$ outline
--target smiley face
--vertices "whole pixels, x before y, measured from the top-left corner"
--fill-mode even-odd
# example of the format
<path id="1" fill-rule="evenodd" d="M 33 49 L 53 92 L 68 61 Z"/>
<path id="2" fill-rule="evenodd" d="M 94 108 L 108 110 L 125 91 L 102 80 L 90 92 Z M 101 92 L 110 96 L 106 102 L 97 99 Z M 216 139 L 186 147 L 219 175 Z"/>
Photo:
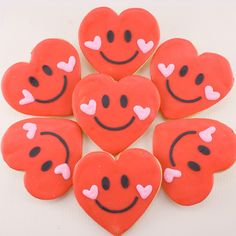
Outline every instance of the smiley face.
<path id="1" fill-rule="evenodd" d="M 79 124 L 87 135 L 99 146 L 104 150 L 110 152 L 108 153 L 116 154 L 122 151 L 143 134 L 154 119 L 159 108 L 160 101 L 158 92 L 150 80 L 139 76 L 129 76 L 124 78 L 117 82 L 113 80 L 110 76 L 102 74 L 92 74 L 80 81 L 76 87 L 73 94 L 73 108 L 74 114 Z"/>
<path id="2" fill-rule="evenodd" d="M 64 40 L 56 39 L 48 39 L 39 43 L 32 51 L 30 63 L 21 62 L 13 65 L 5 72 L 2 82 L 2 89 L 4 97 L 11 106 L 17 110 L 24 113 L 34 115 L 58 115 L 63 116 L 72 114 L 71 103 L 71 96 L 76 83 L 80 78 L 80 62 L 78 54 L 73 46 Z"/>
<path id="3" fill-rule="evenodd" d="M 141 66 L 142 66 L 155 50 L 158 44 L 160 35 L 159 27 L 154 17 L 150 13 L 143 9 L 134 8 L 125 10 L 119 15 L 109 8 L 102 7 L 93 10 L 84 18 L 79 30 L 79 41 L 81 49 L 88 60 L 99 72 L 111 75 L 113 77 L 118 80 L 125 76 L 132 74 Z"/>
<path id="4" fill-rule="evenodd" d="M 213 105 L 222 99 L 230 90 L 233 84 L 233 75 L 228 61 L 223 57 L 217 54 L 211 53 L 205 53 L 198 55 L 196 50 L 192 44 L 188 41 L 183 39 L 172 39 L 163 43 L 159 48 L 153 58 L 151 64 L 151 74 L 153 82 L 155 83 L 159 90 L 162 101 L 161 110 L 165 117 L 170 118 L 181 118 L 205 109 Z"/>
<path id="5" fill-rule="evenodd" d="M 207 119 L 186 119 L 176 121 L 166 122 L 156 126 L 154 134 L 153 147 L 154 154 L 158 159 L 162 165 L 163 169 L 163 187 L 168 196 L 174 201 L 182 205 L 191 205 L 196 204 L 204 200 L 209 194 L 213 186 L 213 177 L 214 173 L 225 170 L 232 166 L 236 159 L 236 136 L 230 128 L 219 122 Z"/>
<path id="6" fill-rule="evenodd" d="M 132 226 L 145 211 L 158 191 L 161 184 L 161 168 L 157 160 L 151 154 L 144 150 L 140 149 L 130 149 L 120 154 L 119 158 L 115 160 L 112 156 L 107 153 L 101 152 L 95 152 L 87 154 L 76 166 L 73 178 L 74 193 L 80 205 L 86 212 L 93 219 L 104 228 L 114 235 L 121 235 Z"/>
<path id="7" fill-rule="evenodd" d="M 9 128 L 2 139 L 2 152 L 5 162 L 12 168 L 18 170 L 25 171 L 24 183 L 26 188 L 31 195 L 41 199 L 54 199 L 59 197 L 68 191 L 72 184 L 72 176 L 74 167 L 76 163 L 81 156 L 82 148 L 82 140 L 80 128 L 78 127 L 76 123 L 69 120 L 59 119 L 46 119 L 34 118 L 20 121 L 16 123 Z"/>

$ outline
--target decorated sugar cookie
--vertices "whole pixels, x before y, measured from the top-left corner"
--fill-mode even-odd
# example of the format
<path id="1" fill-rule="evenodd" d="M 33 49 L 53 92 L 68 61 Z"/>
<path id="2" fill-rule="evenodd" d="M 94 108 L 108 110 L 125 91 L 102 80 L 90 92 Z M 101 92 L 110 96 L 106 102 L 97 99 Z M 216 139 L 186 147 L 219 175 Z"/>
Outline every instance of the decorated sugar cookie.
<path id="1" fill-rule="evenodd" d="M 130 228 L 142 215 L 150 204 L 158 191 L 161 184 L 161 168 L 157 160 L 147 151 L 140 149 L 129 149 L 120 154 L 119 158 L 116 161 L 110 154 L 103 152 L 97 152 L 89 153 L 79 161 L 75 168 L 73 180 L 73 186 L 75 195 L 80 205 L 86 212 L 90 216 L 99 224 L 113 235 L 120 235 Z"/>
<path id="2" fill-rule="evenodd" d="M 153 146 L 154 154 L 157 157 L 161 164 L 163 169 L 163 187 L 168 196 L 177 203 L 183 205 L 191 205 L 196 204 L 204 200 L 212 190 L 214 180 L 213 175 L 217 172 L 225 170 L 232 166 L 236 159 L 236 137 L 233 131 L 225 125 L 217 121 L 208 119 L 185 119 L 167 122 L 166 122 L 156 126 L 154 134 Z"/>
<path id="3" fill-rule="evenodd" d="M 46 39 L 38 44 L 33 50 L 31 54 L 31 59 L 29 63 L 25 62 L 20 62 L 15 64 L 8 69 L 4 75 L 2 82 L 2 91 L 5 98 L 10 105 L 15 109 L 23 113 L 34 115 L 57 115 L 62 116 L 71 115 L 72 113 L 71 101 L 72 93 L 76 83 L 80 80 L 80 62 L 78 54 L 76 50 L 72 45 L 65 41 L 60 39 Z"/>
<path id="4" fill-rule="evenodd" d="M 214 53 L 204 53 L 199 56 L 193 45 L 188 41 L 184 39 L 172 39 L 163 43 L 156 52 L 151 63 L 151 73 L 152 79 L 157 86 L 159 90 L 162 102 L 161 105 L 161 111 L 166 118 L 178 118 L 185 117 L 205 109 L 213 105 L 226 96 L 233 84 L 233 75 L 228 61 L 223 57 Z"/>
<path id="5" fill-rule="evenodd" d="M 54 199 L 59 197 L 68 191 L 72 184 L 72 176 L 74 167 L 77 161 L 81 158 L 82 148 L 82 143 L 81 130 L 75 122 L 69 120 L 52 118 L 33 118 L 20 121 L 12 125 L 5 134 L 2 140 L 2 154 L 5 161 L 11 168 L 25 172 L 24 181 L 25 186 L 29 193 L 34 196 L 41 199 Z"/>
<path id="6" fill-rule="evenodd" d="M 126 148 L 144 133 L 154 119 L 158 111 L 160 103 L 159 94 L 154 84 L 149 80 L 140 76 L 128 76 L 118 81 L 113 80 L 110 76 L 102 74 L 90 74 L 79 82 L 76 87 L 73 94 L 73 108 L 74 114 L 79 124 L 87 135 L 99 146 L 106 151 L 113 154 L 117 154 Z"/>
<path id="7" fill-rule="evenodd" d="M 105 7 L 101 7 L 93 10 L 84 18 L 80 26 L 79 33 L 79 44 L 85 56 L 94 68 L 99 72 L 111 75 L 114 79 L 119 80 L 125 76 L 133 74 L 136 71 L 142 66 L 155 50 L 158 44 L 160 35 L 158 23 L 154 17 L 150 13 L 143 9 L 135 8 L 128 9 L 119 14 L 115 13 L 112 9 Z"/>

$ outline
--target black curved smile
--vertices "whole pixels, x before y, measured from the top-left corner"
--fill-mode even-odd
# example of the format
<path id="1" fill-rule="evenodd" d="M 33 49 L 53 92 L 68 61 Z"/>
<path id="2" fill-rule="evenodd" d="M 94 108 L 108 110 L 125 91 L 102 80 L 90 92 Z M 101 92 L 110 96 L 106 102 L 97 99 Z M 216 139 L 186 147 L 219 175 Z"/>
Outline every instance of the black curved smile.
<path id="1" fill-rule="evenodd" d="M 121 61 L 116 61 L 109 58 L 101 51 L 100 50 L 100 55 L 108 62 L 114 64 L 124 64 L 128 63 L 137 57 L 137 56 L 139 52 L 140 51 L 135 51 L 135 52 L 129 59 Z"/>
<path id="2" fill-rule="evenodd" d="M 175 138 L 175 139 L 171 145 L 169 152 L 169 156 L 171 165 L 174 167 L 176 166 L 176 164 L 173 157 L 173 152 L 176 145 L 181 139 L 187 135 L 194 134 L 198 133 L 195 131 L 187 131 L 185 132 L 184 132 Z"/>
<path id="3" fill-rule="evenodd" d="M 127 211 L 133 207 L 137 202 L 138 201 L 138 197 L 135 197 L 133 201 L 130 205 L 125 208 L 118 210 L 114 210 L 113 208 L 113 210 L 108 208 L 104 206 L 97 200 L 95 200 L 95 202 L 99 208 L 107 212 L 116 214 L 118 213 L 122 213 Z"/>
<path id="4" fill-rule="evenodd" d="M 54 97 L 50 99 L 44 100 L 39 99 L 35 99 L 35 102 L 42 103 L 49 103 L 53 102 L 61 97 L 64 93 L 67 87 L 67 76 L 64 75 L 64 81 L 63 86 L 59 94 Z"/>
<path id="5" fill-rule="evenodd" d="M 181 97 L 176 96 L 172 90 L 171 91 L 169 80 L 166 80 L 166 87 L 171 96 L 175 99 L 181 102 L 186 103 L 193 103 L 198 101 L 202 99 L 202 97 L 200 96 L 194 99 L 188 99 L 190 100 L 179 98 Z"/>
<path id="6" fill-rule="evenodd" d="M 131 118 L 129 122 L 124 125 L 117 127 L 111 127 L 104 125 L 95 115 L 94 119 L 98 125 L 104 129 L 111 131 L 119 131 L 127 128 L 134 122 L 135 118 L 134 116 Z"/>
<path id="7" fill-rule="evenodd" d="M 64 147 L 66 152 L 65 163 L 67 163 L 68 164 L 70 153 L 68 145 L 64 139 L 60 136 L 57 134 L 53 132 L 47 131 L 43 131 L 45 132 L 40 132 L 40 135 L 50 135 L 54 137 L 59 140 L 59 141 Z"/>

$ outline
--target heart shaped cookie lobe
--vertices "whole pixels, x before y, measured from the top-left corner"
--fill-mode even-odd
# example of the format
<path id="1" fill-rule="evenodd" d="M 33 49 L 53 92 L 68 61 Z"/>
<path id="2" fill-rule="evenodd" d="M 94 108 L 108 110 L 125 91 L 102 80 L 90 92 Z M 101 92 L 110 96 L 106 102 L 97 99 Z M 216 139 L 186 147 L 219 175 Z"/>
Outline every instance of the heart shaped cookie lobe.
<path id="1" fill-rule="evenodd" d="M 119 15 L 111 9 L 106 7 L 101 7 L 93 10 L 86 15 L 81 24 L 79 30 L 79 43 L 82 51 L 87 59 L 98 72 L 108 74 L 117 80 L 134 73 L 145 63 L 155 50 L 158 44 L 160 36 L 159 26 L 154 16 L 144 9 L 136 8 L 127 9 L 119 14 Z"/>
<path id="2" fill-rule="evenodd" d="M 193 205 L 202 201 L 210 194 L 214 181 L 213 175 L 218 172 L 228 169 L 233 165 L 236 159 L 236 136 L 230 128 L 223 124 L 217 121 L 208 119 L 196 119 L 187 119 L 165 122 L 156 126 L 154 133 L 153 146 L 154 155 L 157 157 L 161 164 L 163 169 L 163 188 L 167 195 L 175 202 L 182 205 Z"/>
<path id="3" fill-rule="evenodd" d="M 72 114 L 72 110 L 71 99 L 73 90 L 76 84 L 80 79 L 80 61 L 79 56 L 75 48 L 69 43 L 60 39 L 46 39 L 39 43 L 33 50 L 31 54 L 31 59 L 29 63 L 23 62 L 17 63 L 10 67 L 5 73 L 2 80 L 2 92 L 7 102 L 16 110 L 26 114 L 47 116 L 51 115 L 56 116 L 64 116 Z"/>
<path id="4" fill-rule="evenodd" d="M 141 149 L 129 149 L 120 154 L 119 158 L 117 159 L 105 152 L 97 152 L 89 153 L 79 161 L 75 168 L 73 183 L 74 192 L 78 202 L 85 211 L 91 217 L 99 224 L 108 231 L 114 235 L 121 235 L 131 227 L 143 214 L 154 198 L 160 187 L 162 177 L 160 164 L 155 157 L 146 151 Z"/>
<path id="5" fill-rule="evenodd" d="M 157 50 L 151 62 L 150 68 L 151 72 L 151 78 L 156 85 L 160 93 L 161 99 L 161 111 L 166 118 L 176 119 L 185 117 L 208 108 L 212 106 L 225 97 L 232 87 L 234 81 L 232 71 L 229 63 L 223 56 L 213 53 L 205 53 L 198 55 L 197 51 L 190 41 L 183 39 L 172 39 L 163 43 Z"/>
<path id="6" fill-rule="evenodd" d="M 8 129 L 3 137 L 1 145 L 3 158 L 6 163 L 12 168 L 16 170 L 20 170 L 25 172 L 24 181 L 25 186 L 29 193 L 37 198 L 46 200 L 58 198 L 67 192 L 70 188 L 72 184 L 72 176 L 75 164 L 81 158 L 82 148 L 82 138 L 81 131 L 76 122 L 64 119 L 48 118 L 33 118 L 20 121 L 14 124 Z"/>
<path id="7" fill-rule="evenodd" d="M 102 74 L 91 74 L 80 81 L 76 87 L 73 96 L 73 108 L 74 114 L 80 126 L 87 135 L 100 147 L 109 153 L 116 154 L 125 149 L 144 133 L 154 119 L 159 109 L 160 101 L 158 92 L 154 84 L 149 80 L 140 76 L 129 76 L 117 81 L 116 81 L 110 76 Z"/>

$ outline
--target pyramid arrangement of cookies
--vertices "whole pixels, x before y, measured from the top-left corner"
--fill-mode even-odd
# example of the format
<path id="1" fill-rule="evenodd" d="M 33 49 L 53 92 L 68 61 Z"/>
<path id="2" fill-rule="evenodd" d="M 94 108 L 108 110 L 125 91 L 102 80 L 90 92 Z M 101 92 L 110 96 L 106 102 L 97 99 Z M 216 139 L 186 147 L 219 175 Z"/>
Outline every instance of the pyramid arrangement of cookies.
<path id="1" fill-rule="evenodd" d="M 3 138 L 1 147 L 4 160 L 11 168 L 25 172 L 24 185 L 28 192 L 36 198 L 46 200 L 59 198 L 73 186 L 75 196 L 80 206 L 99 224 L 113 235 L 121 235 L 131 227 L 143 214 L 157 194 L 161 186 L 169 198 L 178 204 L 187 206 L 199 203 L 209 195 L 213 186 L 213 174 L 227 169 L 234 164 L 236 157 L 236 137 L 232 129 L 218 121 L 204 118 L 186 119 L 185 117 L 208 108 L 224 98 L 233 86 L 233 76 L 229 63 L 223 56 L 213 53 L 204 53 L 200 55 L 189 40 L 177 38 L 171 39 L 158 46 L 160 35 L 159 27 L 155 17 L 143 9 L 134 8 L 125 10 L 119 15 L 109 8 L 101 7 L 93 10 L 85 16 L 80 26 L 78 35 L 80 48 L 89 62 L 98 72 L 80 79 L 80 59 L 77 51 L 70 43 L 60 39 L 45 39 L 33 49 L 30 62 L 19 62 L 10 67 L 5 73 L 2 80 L 2 92 L 7 102 L 17 111 L 34 116 L 75 116 L 76 121 L 60 118 L 31 118 L 14 123 L 6 132 Z M 173 120 L 156 125 L 152 139 L 153 153 L 139 148 L 128 147 L 143 134 L 154 120 L 160 108 L 163 117 Z M 92 152 L 82 157 L 82 131 L 96 144 L 100 147 L 102 151 Z M 151 79 L 133 74 L 152 56 L 150 66 Z"/>

